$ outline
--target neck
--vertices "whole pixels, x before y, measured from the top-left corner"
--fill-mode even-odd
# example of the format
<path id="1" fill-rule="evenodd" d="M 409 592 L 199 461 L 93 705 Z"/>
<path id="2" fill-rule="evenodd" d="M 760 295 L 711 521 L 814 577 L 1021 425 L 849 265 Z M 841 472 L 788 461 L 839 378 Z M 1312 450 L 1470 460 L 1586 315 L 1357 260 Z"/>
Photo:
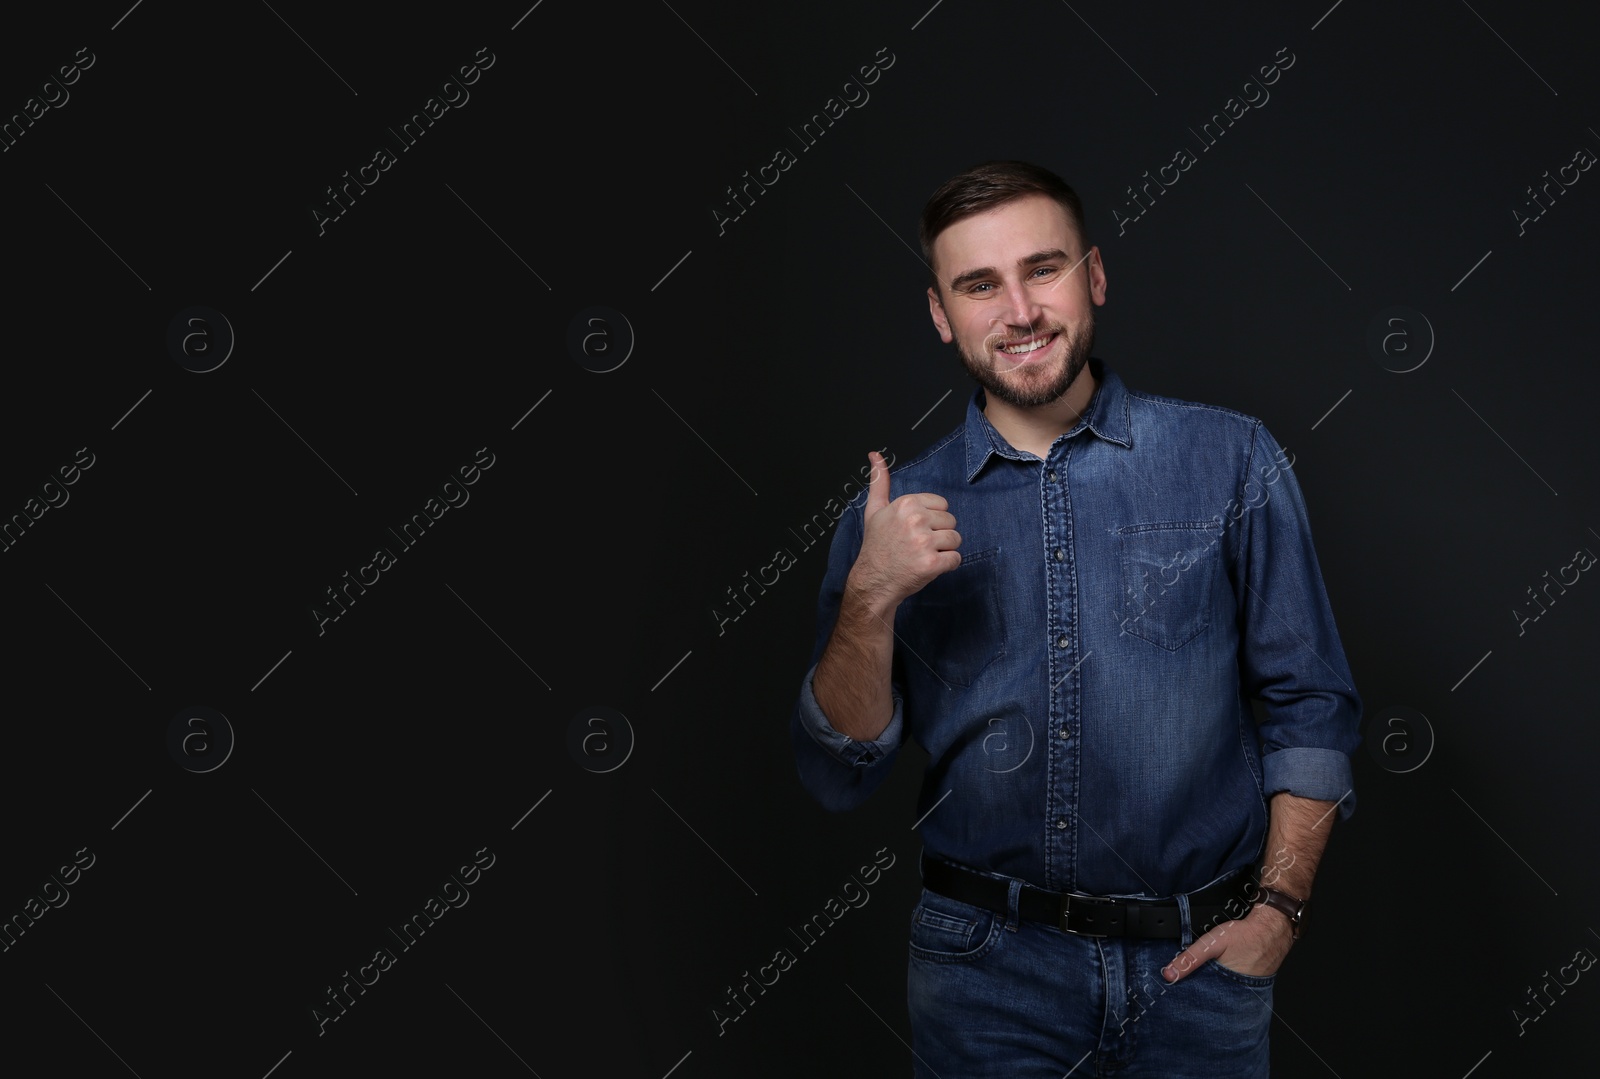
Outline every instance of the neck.
<path id="1" fill-rule="evenodd" d="M 1020 408 L 986 393 L 983 413 L 999 434 L 1014 447 L 1027 450 L 1042 458 L 1047 456 L 1049 446 L 1061 435 L 1072 429 L 1086 411 L 1098 385 L 1093 373 L 1092 364 L 1087 364 L 1063 396 L 1048 404 L 1026 408 Z"/>

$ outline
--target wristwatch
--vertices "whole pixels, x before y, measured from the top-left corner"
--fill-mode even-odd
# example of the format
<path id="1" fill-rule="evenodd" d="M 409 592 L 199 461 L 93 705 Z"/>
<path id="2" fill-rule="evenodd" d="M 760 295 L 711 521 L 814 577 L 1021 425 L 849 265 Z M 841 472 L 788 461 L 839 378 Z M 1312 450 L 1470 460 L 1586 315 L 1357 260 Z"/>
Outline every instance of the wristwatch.
<path id="1" fill-rule="evenodd" d="M 1257 888 L 1260 895 L 1255 904 L 1270 906 L 1286 915 L 1291 923 L 1292 939 L 1299 940 L 1308 919 L 1310 900 L 1301 900 L 1273 888 L 1261 886 Z"/>

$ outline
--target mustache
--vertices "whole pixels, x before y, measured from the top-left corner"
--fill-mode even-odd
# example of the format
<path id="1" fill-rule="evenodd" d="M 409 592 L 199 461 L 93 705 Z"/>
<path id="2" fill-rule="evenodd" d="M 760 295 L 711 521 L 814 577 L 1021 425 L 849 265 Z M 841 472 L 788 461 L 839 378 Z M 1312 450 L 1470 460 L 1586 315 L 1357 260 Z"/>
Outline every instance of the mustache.
<path id="1" fill-rule="evenodd" d="M 984 346 L 986 350 L 1014 345 L 1055 335 L 1067 334 L 1066 328 L 1059 326 L 1046 328 L 1017 327 L 1002 331 L 992 331 L 984 337 Z"/>

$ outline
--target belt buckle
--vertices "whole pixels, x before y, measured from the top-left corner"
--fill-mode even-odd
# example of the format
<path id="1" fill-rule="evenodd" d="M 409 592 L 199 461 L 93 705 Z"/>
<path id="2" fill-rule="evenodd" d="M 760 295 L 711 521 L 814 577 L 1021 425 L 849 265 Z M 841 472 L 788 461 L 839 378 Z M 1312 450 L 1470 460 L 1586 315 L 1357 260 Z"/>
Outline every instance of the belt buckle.
<path id="1" fill-rule="evenodd" d="M 1098 933 L 1091 933 L 1071 928 L 1069 924 L 1071 893 L 1062 892 L 1061 897 L 1061 911 L 1059 921 L 1059 927 L 1064 931 L 1091 938 L 1104 938 L 1108 934 Z"/>

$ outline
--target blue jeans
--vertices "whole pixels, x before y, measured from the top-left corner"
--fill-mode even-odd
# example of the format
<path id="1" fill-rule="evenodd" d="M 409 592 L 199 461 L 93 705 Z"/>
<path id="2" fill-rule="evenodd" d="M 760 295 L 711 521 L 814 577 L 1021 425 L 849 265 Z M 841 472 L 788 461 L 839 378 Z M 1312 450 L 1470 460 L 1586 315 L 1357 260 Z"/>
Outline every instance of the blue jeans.
<path id="1" fill-rule="evenodd" d="M 1108 1076 L 1171 1079 L 1263 1079 L 1268 1076 L 1273 977 L 1257 977 L 1233 971 L 1211 958 L 1171 986 L 1161 978 L 1160 969 L 1193 940 L 1187 898 L 1179 896 L 1182 939 L 1149 940 L 1088 937 L 1017 917 L 1020 882 L 1012 881 L 1008 914 L 1002 915 L 924 889 L 912 913 L 908 986 L 914 1070 L 917 1079 L 973 1079 L 990 1076 L 1018 1079 Z"/>

